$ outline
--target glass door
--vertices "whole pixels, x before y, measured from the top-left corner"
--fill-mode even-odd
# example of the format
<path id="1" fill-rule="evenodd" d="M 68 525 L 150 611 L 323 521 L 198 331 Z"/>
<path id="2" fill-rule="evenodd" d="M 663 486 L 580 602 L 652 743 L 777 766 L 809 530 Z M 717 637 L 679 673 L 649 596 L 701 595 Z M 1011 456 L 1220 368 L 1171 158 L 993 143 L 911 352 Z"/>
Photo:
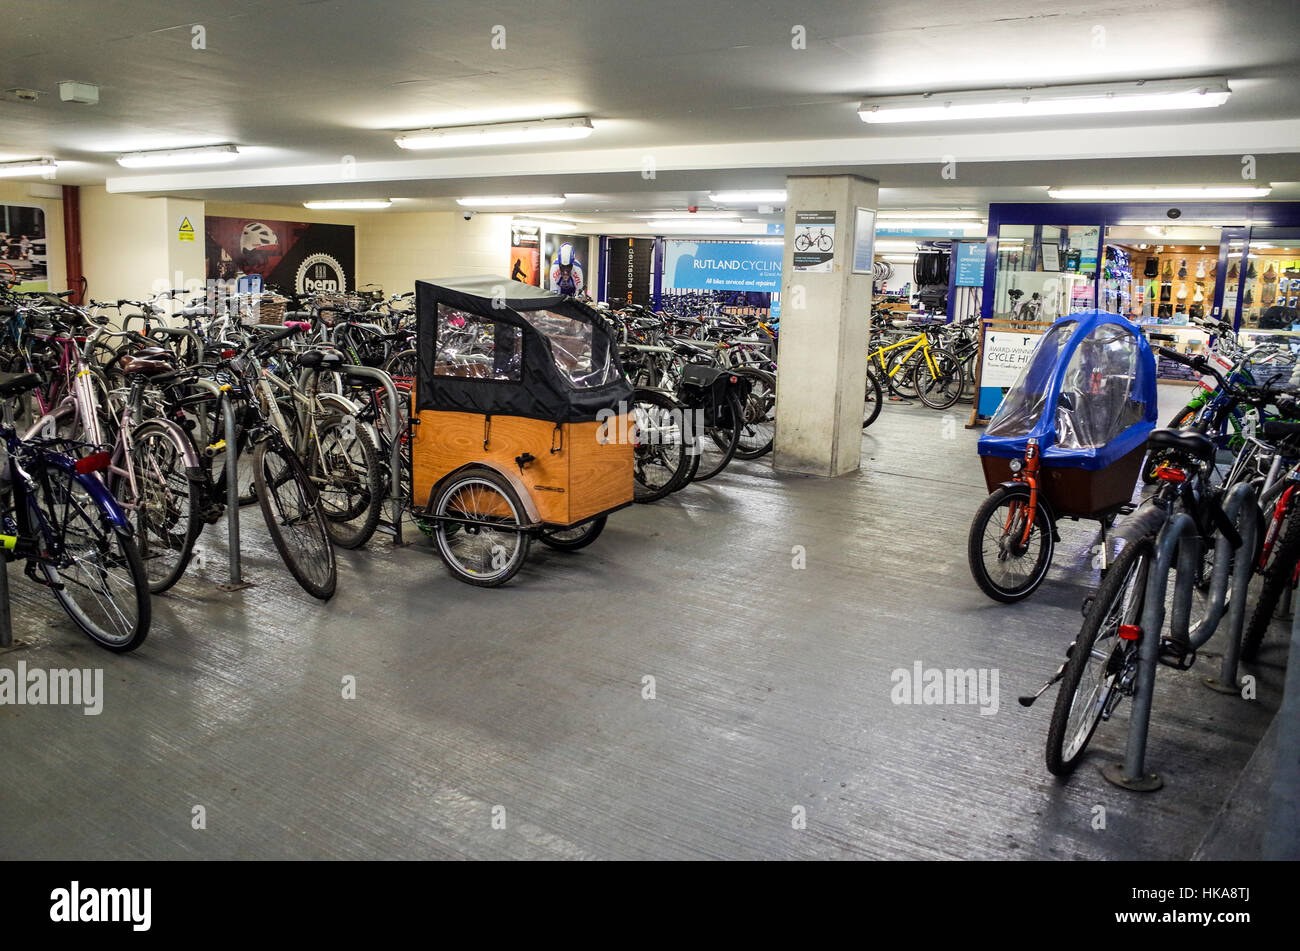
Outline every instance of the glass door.
<path id="1" fill-rule="evenodd" d="M 1238 287 L 1236 315 L 1242 344 L 1264 342 L 1270 338 L 1287 340 L 1294 347 L 1300 346 L 1300 228 L 1251 228 L 1247 237 L 1239 241 L 1240 247 L 1229 247 L 1228 281 L 1232 282 L 1235 274 Z"/>

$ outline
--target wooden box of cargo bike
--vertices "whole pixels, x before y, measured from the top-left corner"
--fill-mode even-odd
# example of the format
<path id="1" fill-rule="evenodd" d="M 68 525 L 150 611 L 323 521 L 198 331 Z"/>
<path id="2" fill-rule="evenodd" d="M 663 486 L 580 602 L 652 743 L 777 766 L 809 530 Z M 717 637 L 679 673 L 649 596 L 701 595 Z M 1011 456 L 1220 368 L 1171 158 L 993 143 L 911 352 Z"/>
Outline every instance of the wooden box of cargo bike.
<path id="1" fill-rule="evenodd" d="M 418 375 L 413 396 L 412 503 L 418 515 L 449 517 L 436 509 L 451 479 L 471 471 L 490 470 L 513 491 L 499 494 L 489 486 L 478 504 L 484 514 L 519 521 L 523 527 L 576 526 L 630 503 L 633 498 L 633 447 L 626 437 L 631 391 L 618 365 L 615 337 L 601 315 L 581 302 L 500 277 L 478 277 L 416 282 Z"/>

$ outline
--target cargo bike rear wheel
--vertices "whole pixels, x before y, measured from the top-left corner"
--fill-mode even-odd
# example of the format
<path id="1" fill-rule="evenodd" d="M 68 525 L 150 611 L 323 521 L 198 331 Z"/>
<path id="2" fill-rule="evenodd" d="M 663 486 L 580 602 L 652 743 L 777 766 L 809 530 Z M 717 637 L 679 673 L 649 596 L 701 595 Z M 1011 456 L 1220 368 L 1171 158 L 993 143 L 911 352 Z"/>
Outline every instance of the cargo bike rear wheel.
<path id="1" fill-rule="evenodd" d="M 493 587 L 504 584 L 516 575 L 527 556 L 534 528 L 517 493 L 505 477 L 487 467 L 472 466 L 448 478 L 436 494 L 429 519 L 433 524 L 432 537 L 452 577 L 476 586 Z"/>

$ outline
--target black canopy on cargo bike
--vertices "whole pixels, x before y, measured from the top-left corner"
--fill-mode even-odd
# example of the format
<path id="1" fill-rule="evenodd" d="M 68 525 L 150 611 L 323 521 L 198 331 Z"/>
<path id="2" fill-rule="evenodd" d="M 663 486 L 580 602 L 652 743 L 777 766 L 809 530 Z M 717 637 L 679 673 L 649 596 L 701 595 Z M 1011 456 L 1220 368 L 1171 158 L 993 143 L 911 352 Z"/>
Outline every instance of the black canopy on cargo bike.
<path id="1" fill-rule="evenodd" d="M 502 277 L 476 276 L 416 281 L 418 371 L 416 409 L 516 416 L 566 423 L 593 421 L 602 410 L 611 410 L 630 400 L 632 389 L 621 374 L 614 331 L 596 310 L 576 300 Z"/>

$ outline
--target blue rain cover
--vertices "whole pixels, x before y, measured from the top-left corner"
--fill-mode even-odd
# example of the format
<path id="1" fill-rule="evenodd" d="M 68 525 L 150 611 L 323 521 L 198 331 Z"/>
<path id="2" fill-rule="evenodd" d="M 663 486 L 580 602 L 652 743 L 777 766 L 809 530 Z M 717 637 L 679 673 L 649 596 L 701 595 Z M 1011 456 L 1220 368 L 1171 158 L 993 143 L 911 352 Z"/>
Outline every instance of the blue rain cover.
<path id="1" fill-rule="evenodd" d="M 1157 419 L 1156 363 L 1148 342 L 1136 325 L 1115 314 L 1094 310 L 1060 317 L 1043 336 L 1013 387 L 1009 390 L 978 443 L 978 454 L 1009 458 L 1023 456 L 1029 439 L 1037 438 L 1044 464 L 1098 470 L 1116 461 L 1144 444 Z"/>

